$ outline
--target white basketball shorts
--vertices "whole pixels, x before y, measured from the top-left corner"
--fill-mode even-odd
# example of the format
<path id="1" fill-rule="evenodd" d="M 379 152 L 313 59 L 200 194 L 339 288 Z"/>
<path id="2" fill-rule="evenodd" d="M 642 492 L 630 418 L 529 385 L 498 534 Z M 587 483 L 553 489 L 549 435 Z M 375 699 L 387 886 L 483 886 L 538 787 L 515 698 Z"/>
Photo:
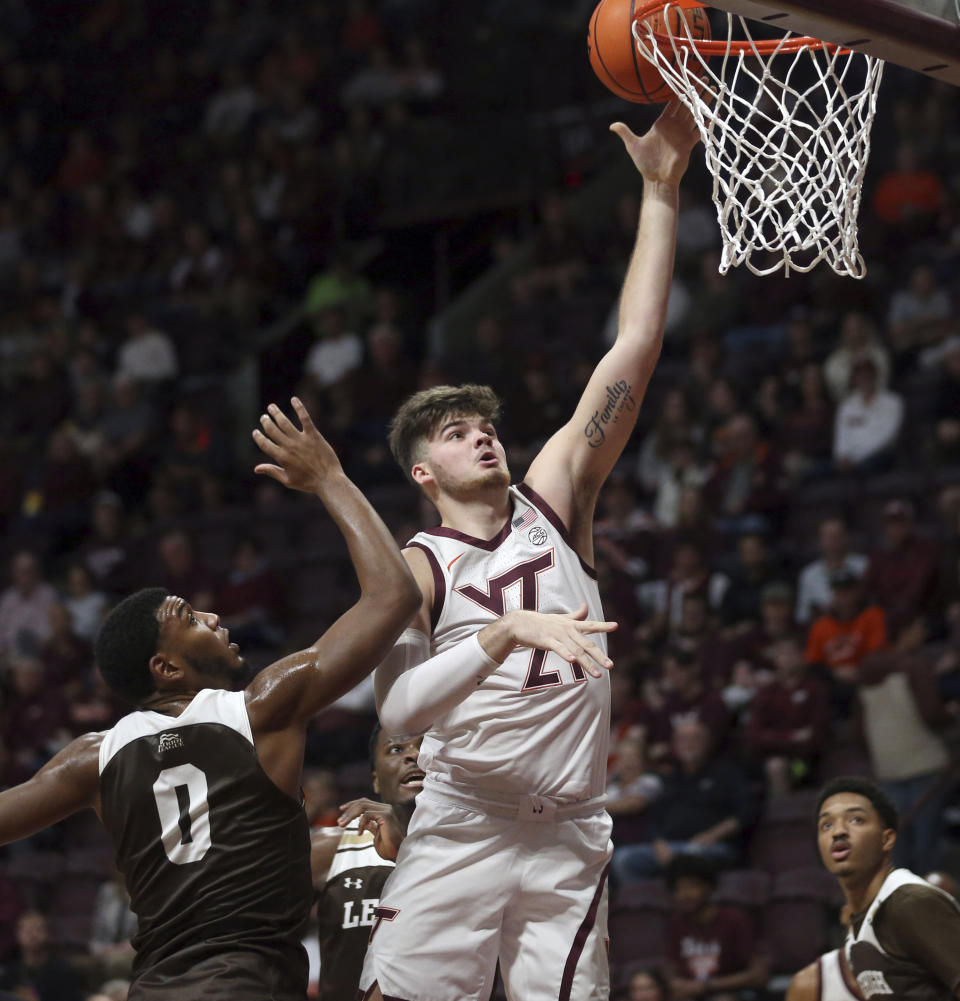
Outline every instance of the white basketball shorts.
<path id="1" fill-rule="evenodd" d="M 395 868 L 384 886 L 364 965 L 358 998 L 368 997 L 376 983 L 388 1001 L 488 1001 L 498 958 L 506 991 L 511 1001 L 609 1001 L 606 872 L 612 852 L 610 818 L 599 804 L 578 810 L 556 809 L 533 796 L 512 817 L 493 814 L 471 802 L 424 789 L 420 796 Z"/>

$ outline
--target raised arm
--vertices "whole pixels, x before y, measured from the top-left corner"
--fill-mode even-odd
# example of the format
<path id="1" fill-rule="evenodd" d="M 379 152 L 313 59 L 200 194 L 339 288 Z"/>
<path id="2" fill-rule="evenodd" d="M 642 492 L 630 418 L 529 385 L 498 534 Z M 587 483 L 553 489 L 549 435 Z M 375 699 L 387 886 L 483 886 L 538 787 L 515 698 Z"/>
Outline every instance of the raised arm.
<path id="1" fill-rule="evenodd" d="M 99 748 L 102 735 L 93 733 L 77 738 L 60 751 L 29 780 L 0 793 L 0 845 L 28 837 L 85 808 L 99 809 Z"/>
<path id="2" fill-rule="evenodd" d="M 651 129 L 640 139 L 622 122 L 610 127 L 621 139 L 645 183 L 636 242 L 620 298 L 618 334 L 614 344 L 598 364 L 571 420 L 549 440 L 530 468 L 525 480 L 547 500 L 570 530 L 581 557 L 591 558 L 593 509 L 601 487 L 618 460 L 634 428 L 642 400 L 660 352 L 673 271 L 678 208 L 678 187 L 698 136 L 693 120 L 679 101 L 670 102 Z"/>
<path id="3" fill-rule="evenodd" d="M 356 486 L 346 476 L 334 452 L 314 426 L 303 404 L 296 398 L 292 403 L 302 428 L 298 428 L 273 404 L 261 420 L 262 430 L 253 431 L 256 443 L 273 462 L 257 465 L 255 472 L 272 477 L 288 487 L 318 496 L 344 536 L 361 589 L 360 598 L 311 647 L 288 656 L 261 672 L 247 689 L 248 712 L 255 732 L 281 731 L 291 727 L 303 729 L 310 717 L 358 684 L 383 659 L 420 604 L 420 594 L 413 577 L 386 526 Z"/>

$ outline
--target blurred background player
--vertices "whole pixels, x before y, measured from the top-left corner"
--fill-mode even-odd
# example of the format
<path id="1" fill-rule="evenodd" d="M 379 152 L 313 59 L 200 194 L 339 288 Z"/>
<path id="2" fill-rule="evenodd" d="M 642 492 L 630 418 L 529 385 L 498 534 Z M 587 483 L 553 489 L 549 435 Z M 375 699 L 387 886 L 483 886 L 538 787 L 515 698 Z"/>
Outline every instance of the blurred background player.
<path id="1" fill-rule="evenodd" d="M 816 812 L 818 846 L 824 866 L 837 878 L 851 913 L 845 948 L 846 955 L 860 991 L 866 999 L 886 995 L 904 999 L 960 997 L 960 908 L 952 897 L 906 869 L 895 869 L 892 858 L 900 818 L 894 804 L 877 783 L 859 777 L 839 777 L 829 782 L 820 792 Z"/>
<path id="2" fill-rule="evenodd" d="M 87 807 L 97 811 L 109 832 L 138 920 L 131 1000 L 262 997 L 303 1001 L 307 983 L 307 957 L 300 942 L 310 909 L 309 836 L 300 789 L 306 728 L 311 716 L 355 685 L 381 659 L 417 606 L 417 588 L 386 527 L 342 470 L 335 453 L 316 430 L 300 400 L 292 401 L 301 429 L 272 404 L 253 437 L 270 461 L 255 468 L 290 488 L 317 494 L 346 539 L 361 587 L 361 598 L 310 648 L 287 656 L 261 672 L 244 690 L 246 666 L 215 613 L 194 611 L 186 600 L 156 587 L 130 595 L 111 612 L 97 638 L 97 660 L 108 684 L 138 709 L 105 733 L 89 733 L 71 742 L 30 780 L 0 794 L 0 844 L 23 838 Z"/>
<path id="3" fill-rule="evenodd" d="M 372 789 L 382 802 L 359 798 L 344 805 L 338 827 L 317 829 L 312 835 L 311 854 L 314 887 L 318 892 L 317 914 L 320 958 L 319 999 L 326 1001 L 352 998 L 356 991 L 382 886 L 394 866 L 395 844 L 405 834 L 424 776 L 417 763 L 421 738 L 397 739 L 377 725 L 370 737 Z M 388 850 L 382 846 L 385 825 Z"/>
<path id="4" fill-rule="evenodd" d="M 603 808 L 610 715 L 609 658 L 584 633 L 611 628 L 582 618 L 602 619 L 593 558 L 593 523 L 596 498 L 632 433 L 661 345 L 674 259 L 679 183 L 697 139 L 691 118 L 679 103 L 673 103 L 641 139 L 620 122 L 613 126 L 645 182 L 635 247 L 622 292 L 617 340 L 590 377 L 574 415 L 540 450 L 519 487 L 511 487 L 504 450 L 495 431 L 498 401 L 489 387 L 439 387 L 416 394 L 400 408 L 391 427 L 391 447 L 402 468 L 441 513 L 441 527 L 419 533 L 405 553 L 424 594 L 421 612 L 375 677 L 381 723 L 393 733 L 426 733 L 419 760 L 427 775 L 407 837 L 384 890 L 360 985 L 365 997 L 486 998 L 498 957 L 507 996 L 532 1001 L 560 996 L 580 1001 L 609 994 L 605 909 L 611 821 Z"/>

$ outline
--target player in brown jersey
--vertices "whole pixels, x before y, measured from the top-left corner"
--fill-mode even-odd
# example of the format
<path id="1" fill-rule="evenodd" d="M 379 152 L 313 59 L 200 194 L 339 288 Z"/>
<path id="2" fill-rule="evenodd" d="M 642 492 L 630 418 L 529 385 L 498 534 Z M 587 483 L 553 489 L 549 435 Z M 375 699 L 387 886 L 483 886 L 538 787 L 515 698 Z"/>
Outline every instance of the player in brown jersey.
<path id="1" fill-rule="evenodd" d="M 158 588 L 138 592 L 121 602 L 104 623 L 97 644 L 97 661 L 108 685 L 137 708 L 109 731 L 84 735 L 67 746 L 30 780 L 0 794 L 0 844 L 23 838 L 87 807 L 97 810 L 109 832 L 139 920 L 131 1001 L 302 1001 L 306 995 L 307 965 L 301 942 L 310 908 L 309 834 L 300 790 L 306 728 L 313 715 L 357 684 L 382 659 L 419 605 L 419 591 L 387 528 L 344 473 L 334 452 L 315 428 L 301 402 L 293 400 L 300 428 L 272 404 L 253 437 L 268 459 L 254 470 L 294 489 L 317 494 L 344 535 L 359 580 L 361 598 L 310 647 L 275 662 L 242 688 L 246 668 L 215 613 L 195 611 L 184 599 Z"/>
<path id="2" fill-rule="evenodd" d="M 376 725 L 370 739 L 370 759 L 373 792 L 381 801 L 362 798 L 344 804 L 337 827 L 317 829 L 312 835 L 311 864 L 315 888 L 318 892 L 317 913 L 320 958 L 319 1001 L 351 1000 L 356 992 L 381 890 L 393 866 L 399 844 L 405 834 L 424 776 L 417 763 L 422 738 L 395 737 Z"/>
<path id="3" fill-rule="evenodd" d="M 850 909 L 850 925 L 844 950 L 858 987 L 867 1000 L 889 994 L 898 1001 L 942 1001 L 960 994 L 960 906 L 948 895 L 907 870 L 894 868 L 892 857 L 899 821 L 896 808 L 877 783 L 858 777 L 840 777 L 829 782 L 819 794 L 816 814 L 818 847 L 824 866 L 837 878 Z"/>

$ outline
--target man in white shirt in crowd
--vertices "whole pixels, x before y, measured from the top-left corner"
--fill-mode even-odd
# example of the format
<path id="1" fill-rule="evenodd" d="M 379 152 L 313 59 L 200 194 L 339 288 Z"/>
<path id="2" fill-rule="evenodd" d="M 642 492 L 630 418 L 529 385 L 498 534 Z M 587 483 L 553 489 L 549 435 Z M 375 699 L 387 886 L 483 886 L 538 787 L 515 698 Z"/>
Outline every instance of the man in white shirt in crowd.
<path id="1" fill-rule="evenodd" d="M 890 458 L 890 452 L 899 434 L 903 419 L 903 399 L 897 394 L 888 390 L 879 389 L 877 367 L 872 358 L 862 357 L 855 362 L 851 375 L 851 390 L 838 409 L 835 420 L 834 461 L 839 471 L 855 470 L 866 472 L 882 470 Z"/>
<path id="2" fill-rule="evenodd" d="M 849 551 L 849 541 L 847 524 L 841 515 L 831 515 L 821 520 L 818 530 L 818 540 L 821 557 L 805 566 L 799 574 L 795 617 L 800 624 L 807 624 L 829 607 L 832 595 L 831 576 L 838 571 L 847 571 L 861 579 L 866 572 L 868 560 L 865 555 Z"/>

